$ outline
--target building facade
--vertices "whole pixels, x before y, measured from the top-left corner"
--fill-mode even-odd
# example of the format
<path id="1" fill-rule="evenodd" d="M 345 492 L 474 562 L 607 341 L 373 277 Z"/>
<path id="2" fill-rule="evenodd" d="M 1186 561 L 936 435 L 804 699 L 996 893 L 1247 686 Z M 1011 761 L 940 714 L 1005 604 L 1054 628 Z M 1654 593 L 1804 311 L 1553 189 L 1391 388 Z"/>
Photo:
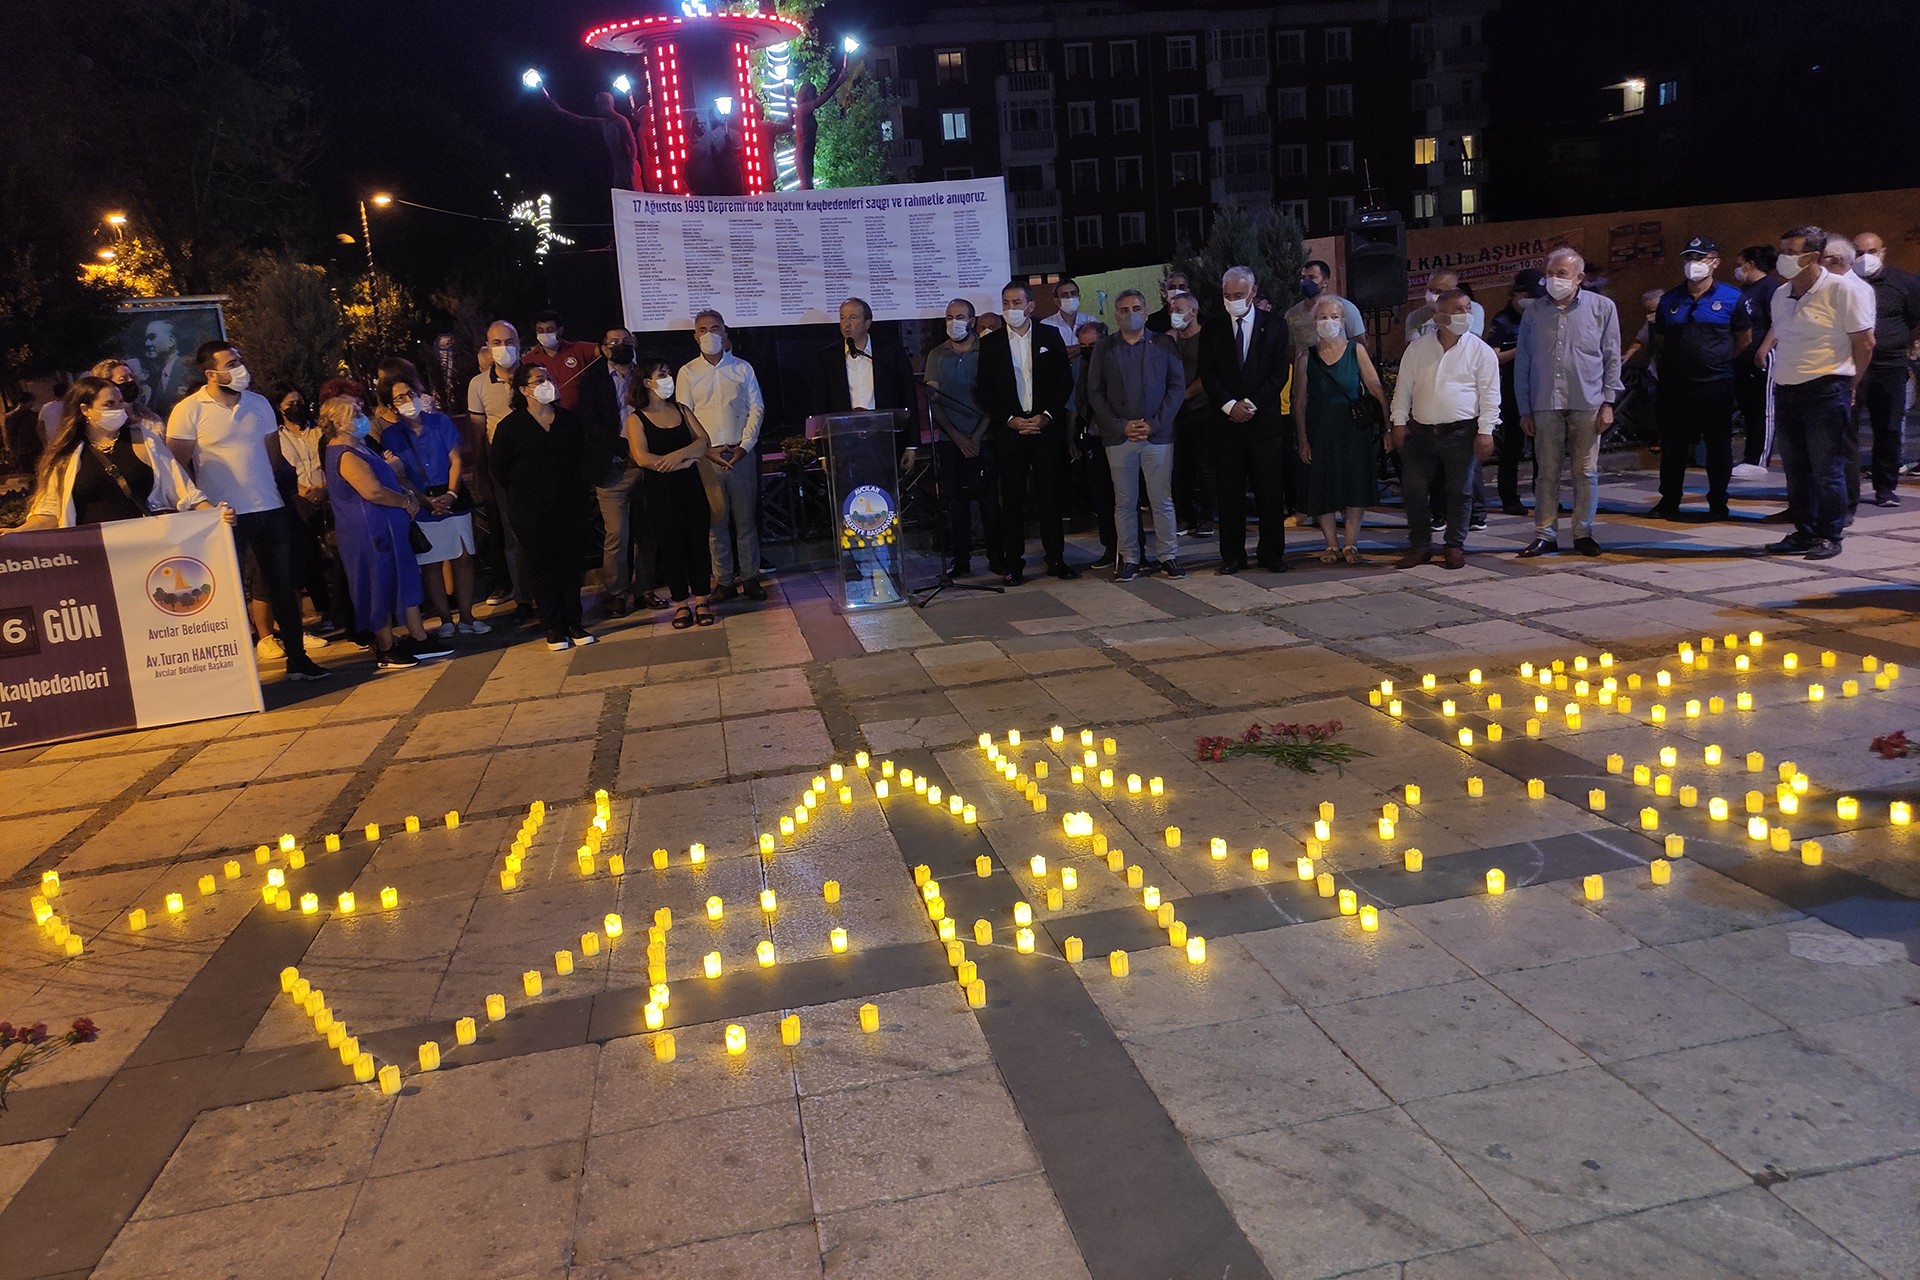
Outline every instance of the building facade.
<path id="1" fill-rule="evenodd" d="M 1007 180 L 1015 273 L 1038 278 L 1164 261 L 1177 244 L 1203 241 L 1218 209 L 1275 206 L 1294 218 L 1308 237 L 1341 233 L 1353 211 L 1371 201 L 1401 211 L 1411 227 L 1484 220 L 1486 50 L 1481 23 L 1499 0 L 1322 0 L 1227 10 L 1139 8 L 1125 3 L 934 9 L 918 20 L 871 33 L 872 72 L 890 82 L 898 102 L 886 137 L 895 176 L 928 180 L 1001 175 Z"/>

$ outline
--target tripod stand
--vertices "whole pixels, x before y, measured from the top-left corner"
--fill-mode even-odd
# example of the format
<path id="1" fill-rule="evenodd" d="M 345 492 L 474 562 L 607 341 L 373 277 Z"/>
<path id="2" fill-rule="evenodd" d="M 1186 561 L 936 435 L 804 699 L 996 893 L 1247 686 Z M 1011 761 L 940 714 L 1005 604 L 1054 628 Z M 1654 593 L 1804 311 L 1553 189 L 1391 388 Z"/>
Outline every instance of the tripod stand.
<path id="1" fill-rule="evenodd" d="M 979 584 L 956 581 L 951 575 L 952 553 L 948 502 L 954 499 L 966 503 L 964 492 L 949 497 L 940 483 L 937 459 L 940 444 L 937 438 L 929 452 L 929 466 L 933 475 L 936 500 L 936 532 L 934 540 L 938 569 L 933 582 L 910 590 L 909 595 L 916 606 L 924 609 L 943 592 L 949 589 L 997 594 L 1004 594 L 1004 588 L 997 584 Z M 958 407 L 966 407 L 953 397 L 943 394 L 938 387 L 920 380 L 933 396 L 937 396 Z"/>

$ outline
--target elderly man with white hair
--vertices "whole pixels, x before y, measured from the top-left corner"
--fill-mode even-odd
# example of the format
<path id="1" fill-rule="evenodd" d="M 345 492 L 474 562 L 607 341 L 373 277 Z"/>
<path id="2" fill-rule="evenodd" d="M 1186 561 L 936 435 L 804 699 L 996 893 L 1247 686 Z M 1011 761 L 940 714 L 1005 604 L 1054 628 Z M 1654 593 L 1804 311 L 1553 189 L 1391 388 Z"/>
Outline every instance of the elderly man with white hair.
<path id="1" fill-rule="evenodd" d="M 1874 288 L 1854 271 L 1857 253 L 1853 244 L 1839 233 L 1832 233 L 1821 255 L 1821 266 L 1835 277 L 1876 322 L 1876 350 L 1877 346 L 1877 298 Z M 1858 436 L 1859 382 L 1855 385 L 1854 416 L 1850 417 L 1844 456 L 1848 522 L 1853 519 L 1861 498 L 1861 472 Z"/>
<path id="2" fill-rule="evenodd" d="M 1217 491 L 1220 574 L 1234 575 L 1248 568 L 1246 502 L 1249 486 L 1254 493 L 1259 523 L 1254 563 L 1271 572 L 1285 572 L 1284 527 L 1287 514 L 1286 481 L 1290 443 L 1279 405 L 1291 368 L 1289 335 L 1283 316 L 1258 309 L 1254 304 L 1257 282 L 1250 267 L 1235 264 L 1223 273 L 1221 288 L 1225 317 L 1207 325 L 1201 340 L 1200 374 L 1209 401 L 1214 407 L 1212 439 Z"/>
<path id="3" fill-rule="evenodd" d="M 1602 551 L 1593 534 L 1597 514 L 1599 441 L 1613 421 L 1614 406 L 1622 392 L 1620 326 L 1616 307 L 1604 294 L 1582 289 L 1584 262 L 1579 252 L 1562 245 L 1549 253 L 1544 270 L 1547 298 L 1527 309 L 1521 323 L 1514 362 L 1515 401 L 1522 431 L 1534 439 L 1537 467 L 1534 498 L 1535 537 L 1518 555 L 1528 559 L 1556 551 L 1562 459 L 1572 460 L 1574 501 L 1571 521 L 1575 551 L 1594 557 Z"/>

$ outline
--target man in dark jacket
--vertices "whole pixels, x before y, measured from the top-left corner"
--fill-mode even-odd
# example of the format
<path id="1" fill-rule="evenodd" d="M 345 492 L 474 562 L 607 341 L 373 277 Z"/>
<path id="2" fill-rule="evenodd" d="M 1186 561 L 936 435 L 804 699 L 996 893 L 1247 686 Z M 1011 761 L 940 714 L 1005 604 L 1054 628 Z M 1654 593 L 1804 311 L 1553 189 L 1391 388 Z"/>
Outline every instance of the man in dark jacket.
<path id="1" fill-rule="evenodd" d="M 1079 576 L 1066 562 L 1060 502 L 1068 456 L 1067 405 L 1073 386 L 1068 356 L 1058 330 L 1034 321 L 1031 292 L 1026 283 L 1009 282 L 1002 291 L 1004 326 L 981 338 L 976 398 L 987 415 L 1000 473 L 1003 538 L 1004 580 L 1009 586 L 1024 583 L 1026 501 L 1030 479 L 1036 492 L 1041 541 L 1047 569 L 1055 578 L 1070 579 Z"/>
<path id="2" fill-rule="evenodd" d="M 1206 327 L 1202 337 L 1201 374 L 1208 401 L 1214 410 L 1213 432 L 1221 574 L 1235 574 L 1248 567 L 1246 540 L 1246 495 L 1251 484 L 1260 527 L 1255 562 L 1268 571 L 1285 572 L 1284 546 L 1287 458 L 1290 442 L 1280 403 L 1290 368 L 1290 343 L 1284 317 L 1254 307 L 1257 280 L 1250 268 L 1236 264 L 1222 275 L 1222 292 L 1226 316 Z"/>
<path id="3" fill-rule="evenodd" d="M 634 596 L 648 594 L 655 578 L 651 541 L 644 536 L 637 556 L 629 555 L 636 524 L 633 518 L 639 471 L 631 462 L 624 431 L 635 358 L 634 338 L 627 329 L 615 327 L 605 332 L 598 357 L 578 375 L 578 412 L 584 424 L 584 462 L 587 482 L 593 486 L 603 525 L 602 572 L 605 616 L 622 617 L 631 610 Z"/>
<path id="4" fill-rule="evenodd" d="M 919 440 L 918 399 L 911 368 L 903 350 L 894 345 L 877 343 L 872 334 L 873 311 L 866 301 L 857 297 L 844 300 L 839 309 L 839 341 L 815 354 L 809 366 L 811 412 L 816 416 L 862 411 L 894 412 L 901 472 L 908 471 L 916 459 Z"/>
<path id="5" fill-rule="evenodd" d="M 1098 342 L 1090 356 L 1086 395 L 1112 476 L 1119 565 L 1116 581 L 1133 581 L 1146 562 L 1138 508 L 1140 480 L 1144 473 L 1162 571 L 1174 579 L 1185 576 L 1177 561 L 1178 550 L 1172 488 L 1175 418 L 1185 397 L 1185 379 L 1178 351 L 1168 336 L 1148 333 L 1144 294 L 1135 288 L 1120 291 L 1115 301 L 1118 332 Z"/>

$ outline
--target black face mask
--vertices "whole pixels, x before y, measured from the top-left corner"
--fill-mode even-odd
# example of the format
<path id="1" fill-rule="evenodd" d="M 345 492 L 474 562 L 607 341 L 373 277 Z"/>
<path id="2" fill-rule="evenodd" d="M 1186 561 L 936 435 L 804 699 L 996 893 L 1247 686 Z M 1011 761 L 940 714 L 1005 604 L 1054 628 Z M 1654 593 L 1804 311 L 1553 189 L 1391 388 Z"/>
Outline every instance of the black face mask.
<path id="1" fill-rule="evenodd" d="M 120 391 L 124 400 L 131 402 L 139 397 L 141 386 L 137 379 L 130 378 L 125 380 L 116 380 L 114 384 Z"/>
<path id="2" fill-rule="evenodd" d="M 624 367 L 633 365 L 635 357 L 635 347 L 629 344 L 616 344 L 608 351 L 608 359 L 613 364 Z"/>

